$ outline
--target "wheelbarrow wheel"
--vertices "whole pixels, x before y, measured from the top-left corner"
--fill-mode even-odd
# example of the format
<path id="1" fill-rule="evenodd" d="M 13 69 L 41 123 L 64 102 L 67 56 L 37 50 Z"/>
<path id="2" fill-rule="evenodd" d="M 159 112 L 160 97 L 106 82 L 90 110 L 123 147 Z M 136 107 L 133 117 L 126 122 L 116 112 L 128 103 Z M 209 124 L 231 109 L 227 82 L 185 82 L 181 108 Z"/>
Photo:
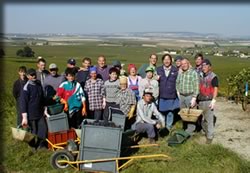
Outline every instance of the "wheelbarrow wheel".
<path id="1" fill-rule="evenodd" d="M 53 168 L 58 169 L 64 169 L 68 167 L 70 165 L 67 163 L 60 163 L 57 161 L 61 160 L 74 161 L 74 157 L 69 151 L 65 150 L 56 150 L 58 151 L 54 152 L 50 159 L 50 163 Z"/>

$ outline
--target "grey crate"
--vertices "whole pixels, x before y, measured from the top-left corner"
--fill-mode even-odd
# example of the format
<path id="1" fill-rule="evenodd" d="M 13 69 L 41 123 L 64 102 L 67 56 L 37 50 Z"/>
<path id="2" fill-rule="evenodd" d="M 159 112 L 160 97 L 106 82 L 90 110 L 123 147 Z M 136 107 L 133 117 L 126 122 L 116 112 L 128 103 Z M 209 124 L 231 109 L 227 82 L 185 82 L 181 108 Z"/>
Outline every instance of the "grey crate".
<path id="1" fill-rule="evenodd" d="M 124 131 L 125 126 L 126 116 L 123 114 L 116 113 L 112 113 L 112 122 L 113 122 L 116 124 L 114 125 L 121 126 L 121 127 Z"/>
<path id="2" fill-rule="evenodd" d="M 79 154 L 80 154 L 79 158 L 81 161 L 86 160 L 106 159 L 109 158 L 116 158 L 120 156 L 120 152 L 118 151 L 107 150 L 99 149 L 88 148 L 84 148 L 82 151 L 81 149 Z M 116 168 L 116 162 L 114 161 L 108 161 L 104 162 L 92 163 L 80 164 L 80 168 L 81 170 L 90 171 L 99 171 L 110 172 L 114 173 L 118 172 Z"/>
<path id="3" fill-rule="evenodd" d="M 85 147 L 92 148 L 96 148 L 103 149 L 120 151 L 121 146 L 121 142 L 123 130 L 122 128 L 107 127 L 103 126 L 87 125 L 86 124 L 84 125 L 82 124 L 81 138 L 80 149 L 84 149 Z"/>
<path id="4" fill-rule="evenodd" d="M 62 112 L 62 113 L 50 116 L 51 117 L 47 117 L 47 121 L 48 129 L 49 132 L 57 132 L 62 131 L 69 130 L 69 128 L 68 117 L 66 113 Z"/>

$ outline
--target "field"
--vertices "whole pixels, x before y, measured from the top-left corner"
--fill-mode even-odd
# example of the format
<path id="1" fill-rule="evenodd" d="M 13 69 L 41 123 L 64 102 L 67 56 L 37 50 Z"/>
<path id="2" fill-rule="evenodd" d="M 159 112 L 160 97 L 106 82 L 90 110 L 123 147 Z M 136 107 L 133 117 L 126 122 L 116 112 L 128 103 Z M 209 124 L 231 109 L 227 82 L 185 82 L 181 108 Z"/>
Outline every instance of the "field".
<path id="1" fill-rule="evenodd" d="M 16 119 L 15 106 L 15 102 L 12 96 L 12 85 L 17 76 L 17 68 L 22 65 L 35 68 L 35 58 L 17 58 L 15 54 L 18 49 L 23 48 L 23 46 L 6 46 L 5 51 L 6 57 L 0 61 L 4 66 L 4 88 L 1 88 L 1 104 L 2 119 L 0 129 L 3 133 L 1 137 L 2 145 L 4 149 L 2 167 L 5 167 L 6 172 L 62 172 L 52 169 L 49 164 L 49 158 L 52 153 L 51 151 L 38 151 L 38 153 L 33 154 L 26 144 L 14 141 L 11 136 L 10 126 L 15 126 Z M 197 144 L 194 140 L 191 140 L 184 145 L 177 148 L 171 148 L 166 146 L 166 138 L 160 140 L 161 147 L 157 148 L 158 153 L 163 153 L 168 154 L 173 157 L 173 160 L 166 162 L 161 161 L 155 162 L 152 160 L 146 161 L 142 160 L 137 162 L 122 172 L 126 173 L 139 172 L 175 172 L 177 173 L 186 171 L 191 172 L 225 172 L 246 173 L 250 172 L 250 163 L 233 152 L 226 149 L 219 145 L 209 145 L 211 146 Z M 151 53 L 159 52 L 165 50 L 161 47 L 142 47 L 137 44 L 125 44 L 128 46 L 98 46 L 93 42 L 86 42 L 85 44 L 68 46 L 31 46 L 37 56 L 42 56 L 46 58 L 48 64 L 55 62 L 59 67 L 61 73 L 65 68 L 68 57 L 75 57 L 77 61 L 77 65 L 80 66 L 81 59 L 86 56 L 92 58 L 92 64 L 96 64 L 97 57 L 100 55 L 106 55 L 108 64 L 117 59 L 126 64 L 125 69 L 129 63 L 135 63 L 137 67 L 144 63 L 148 63 L 148 58 Z M 227 91 L 226 77 L 230 75 L 238 72 L 242 69 L 250 66 L 250 59 L 241 59 L 233 57 L 217 57 L 211 56 L 207 57 L 212 61 L 214 72 L 219 75 L 220 85 L 220 94 L 225 95 Z M 156 148 L 142 149 L 136 154 L 155 153 Z M 70 168 L 64 172 L 73 172 Z M 187 55 L 188 58 L 193 59 L 190 55 Z M 158 63 L 160 66 L 161 60 Z"/>

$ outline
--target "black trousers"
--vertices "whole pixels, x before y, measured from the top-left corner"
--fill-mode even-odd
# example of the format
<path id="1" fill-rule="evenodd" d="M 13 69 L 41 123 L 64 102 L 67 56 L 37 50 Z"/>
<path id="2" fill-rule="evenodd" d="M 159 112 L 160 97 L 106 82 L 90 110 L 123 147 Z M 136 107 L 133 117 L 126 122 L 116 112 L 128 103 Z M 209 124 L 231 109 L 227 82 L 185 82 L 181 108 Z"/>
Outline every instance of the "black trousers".
<path id="1" fill-rule="evenodd" d="M 77 128 L 75 129 L 79 128 L 79 127 L 81 124 L 84 118 L 82 115 L 81 109 L 78 111 L 73 113 L 71 117 L 69 117 L 69 127 L 72 128 Z"/>
<path id="2" fill-rule="evenodd" d="M 106 102 L 106 106 L 104 110 L 103 119 L 105 124 L 106 123 L 107 124 L 109 120 L 111 117 L 109 116 L 112 116 L 108 114 L 111 113 L 109 111 L 109 107 L 119 108 L 119 105 L 114 102 Z"/>

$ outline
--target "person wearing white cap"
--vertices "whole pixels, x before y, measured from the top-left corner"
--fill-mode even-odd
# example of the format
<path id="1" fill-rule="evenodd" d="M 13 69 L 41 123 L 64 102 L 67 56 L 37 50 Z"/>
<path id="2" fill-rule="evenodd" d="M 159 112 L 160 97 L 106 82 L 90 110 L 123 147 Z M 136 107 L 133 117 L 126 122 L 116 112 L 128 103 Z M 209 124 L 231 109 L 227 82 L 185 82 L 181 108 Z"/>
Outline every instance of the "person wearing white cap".
<path id="1" fill-rule="evenodd" d="M 50 74 L 45 78 L 44 83 L 44 87 L 43 85 L 44 89 L 45 97 L 49 99 L 53 97 L 55 95 L 58 88 L 61 83 L 65 80 L 64 76 L 58 74 L 58 68 L 56 64 L 54 63 L 53 63 L 49 65 L 49 70 Z"/>

